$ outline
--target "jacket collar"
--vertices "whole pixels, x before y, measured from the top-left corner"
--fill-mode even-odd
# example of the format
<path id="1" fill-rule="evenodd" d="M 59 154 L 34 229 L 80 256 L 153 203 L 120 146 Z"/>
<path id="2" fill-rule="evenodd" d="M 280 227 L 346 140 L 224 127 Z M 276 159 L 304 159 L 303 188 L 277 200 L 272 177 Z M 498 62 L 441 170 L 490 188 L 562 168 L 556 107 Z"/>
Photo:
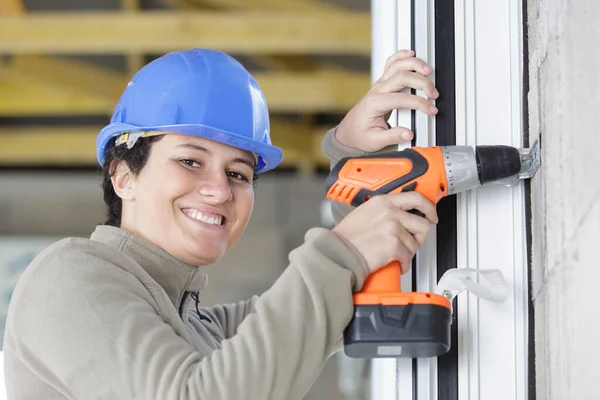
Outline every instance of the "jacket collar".
<path id="1" fill-rule="evenodd" d="M 185 291 L 199 291 L 207 285 L 208 279 L 207 275 L 196 266 L 185 264 L 161 248 L 142 238 L 134 235 L 121 228 L 107 225 L 98 225 L 89 239 L 105 244 L 132 259 L 140 265 L 167 293 L 173 304 L 177 309 Z"/>

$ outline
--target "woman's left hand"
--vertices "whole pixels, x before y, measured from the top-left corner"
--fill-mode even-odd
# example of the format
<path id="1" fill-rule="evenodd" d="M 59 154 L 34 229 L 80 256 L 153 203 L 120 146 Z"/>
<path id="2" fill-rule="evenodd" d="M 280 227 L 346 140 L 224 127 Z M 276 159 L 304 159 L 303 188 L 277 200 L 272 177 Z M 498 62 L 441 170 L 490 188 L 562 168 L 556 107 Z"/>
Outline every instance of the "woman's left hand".
<path id="1" fill-rule="evenodd" d="M 337 128 L 335 135 L 336 139 L 344 145 L 367 152 L 375 152 L 389 145 L 397 144 L 409 141 L 414 136 L 409 127 L 394 127 L 390 129 L 387 123 L 392 110 L 399 109 L 411 109 L 418 110 L 428 115 L 434 115 L 438 112 L 437 108 L 426 99 L 422 97 L 408 93 L 401 93 L 402 89 L 409 88 L 423 91 L 431 99 L 437 99 L 439 94 L 432 81 L 426 77 L 434 71 L 424 61 L 415 57 L 414 50 L 401 50 L 389 57 L 384 68 L 382 76 L 374 83 L 369 91 L 346 115 Z"/>

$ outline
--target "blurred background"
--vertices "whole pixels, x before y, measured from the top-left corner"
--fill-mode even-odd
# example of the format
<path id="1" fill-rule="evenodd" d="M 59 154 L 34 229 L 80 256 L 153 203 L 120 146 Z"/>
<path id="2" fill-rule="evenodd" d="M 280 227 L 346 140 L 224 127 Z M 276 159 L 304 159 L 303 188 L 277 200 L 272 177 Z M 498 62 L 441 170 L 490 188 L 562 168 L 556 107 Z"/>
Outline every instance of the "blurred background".
<path id="1" fill-rule="evenodd" d="M 371 26 L 369 0 L 0 0 L 0 340 L 11 291 L 21 272 L 42 248 L 65 236 L 87 236 L 105 219 L 100 176 L 95 157 L 95 140 L 98 132 L 108 121 L 122 91 L 131 76 L 147 62 L 167 52 L 192 47 L 210 47 L 226 51 L 242 62 L 255 76 L 266 96 L 271 112 L 272 140 L 284 151 L 283 165 L 258 179 L 256 208 L 246 233 L 230 254 L 218 264 L 208 267 L 211 283 L 201 298 L 203 305 L 240 300 L 268 289 L 287 265 L 287 254 L 302 242 L 305 231 L 314 226 L 326 226 L 330 223 L 322 205 L 328 161 L 321 151 L 321 139 L 365 93 L 370 85 Z M 368 366 L 339 354 L 331 358 L 306 399 L 367 399 Z"/>

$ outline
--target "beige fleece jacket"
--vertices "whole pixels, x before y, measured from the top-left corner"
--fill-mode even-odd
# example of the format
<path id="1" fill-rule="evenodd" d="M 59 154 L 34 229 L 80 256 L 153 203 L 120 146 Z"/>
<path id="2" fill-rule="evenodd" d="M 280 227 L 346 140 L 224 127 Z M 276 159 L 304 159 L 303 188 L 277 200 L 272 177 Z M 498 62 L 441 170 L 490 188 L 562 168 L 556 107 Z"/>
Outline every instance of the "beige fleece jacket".
<path id="1" fill-rule="evenodd" d="M 14 292 L 9 309 L 4 344 L 7 391 L 9 399 L 167 399 L 301 399 L 309 389 L 329 356 L 341 348 L 343 331 L 353 313 L 352 292 L 361 288 L 365 278 L 366 265 L 360 254 L 341 237 L 323 227 L 308 230 L 303 244 L 289 254 L 289 266 L 268 291 L 245 302 L 207 308 L 198 306 L 198 293 L 207 283 L 207 277 L 201 268 L 184 264 L 151 243 L 115 227 L 99 226 L 89 239 L 79 238 L 64 239 L 43 251 L 23 273 Z M 325 137 L 323 147 L 334 163 L 342 156 L 358 154 L 335 141 L 332 130 Z M 338 219 L 349 210 L 337 207 Z"/>
<path id="2" fill-rule="evenodd" d="M 196 309 L 195 294 L 207 284 L 207 278 L 202 269 L 182 263 L 151 243 L 115 227 L 99 226 L 89 239 L 70 238 L 59 241 L 42 252 L 24 272 L 18 283 L 9 308 L 4 347 L 8 399 L 301 399 L 320 372 L 327 358 L 340 348 L 342 331 L 352 316 L 352 291 L 362 287 L 366 268 L 362 257 L 340 237 L 323 227 L 309 230 L 304 243 L 289 254 L 290 265 L 268 291 L 246 302 Z"/>

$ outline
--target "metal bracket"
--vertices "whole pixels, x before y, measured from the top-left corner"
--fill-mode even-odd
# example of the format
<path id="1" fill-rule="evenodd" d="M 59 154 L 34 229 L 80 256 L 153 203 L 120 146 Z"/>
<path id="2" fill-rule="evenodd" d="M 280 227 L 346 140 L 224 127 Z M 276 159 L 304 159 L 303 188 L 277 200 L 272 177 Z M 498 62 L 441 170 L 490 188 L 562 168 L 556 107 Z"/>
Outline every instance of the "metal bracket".
<path id="1" fill-rule="evenodd" d="M 526 179 L 531 179 L 535 175 L 541 164 L 541 147 L 539 138 L 538 137 L 530 148 L 522 148 L 518 150 L 521 156 L 521 171 L 515 175 L 498 181 L 486 183 L 485 186 L 496 185 L 500 185 L 508 187 L 511 187 L 520 181 Z"/>

